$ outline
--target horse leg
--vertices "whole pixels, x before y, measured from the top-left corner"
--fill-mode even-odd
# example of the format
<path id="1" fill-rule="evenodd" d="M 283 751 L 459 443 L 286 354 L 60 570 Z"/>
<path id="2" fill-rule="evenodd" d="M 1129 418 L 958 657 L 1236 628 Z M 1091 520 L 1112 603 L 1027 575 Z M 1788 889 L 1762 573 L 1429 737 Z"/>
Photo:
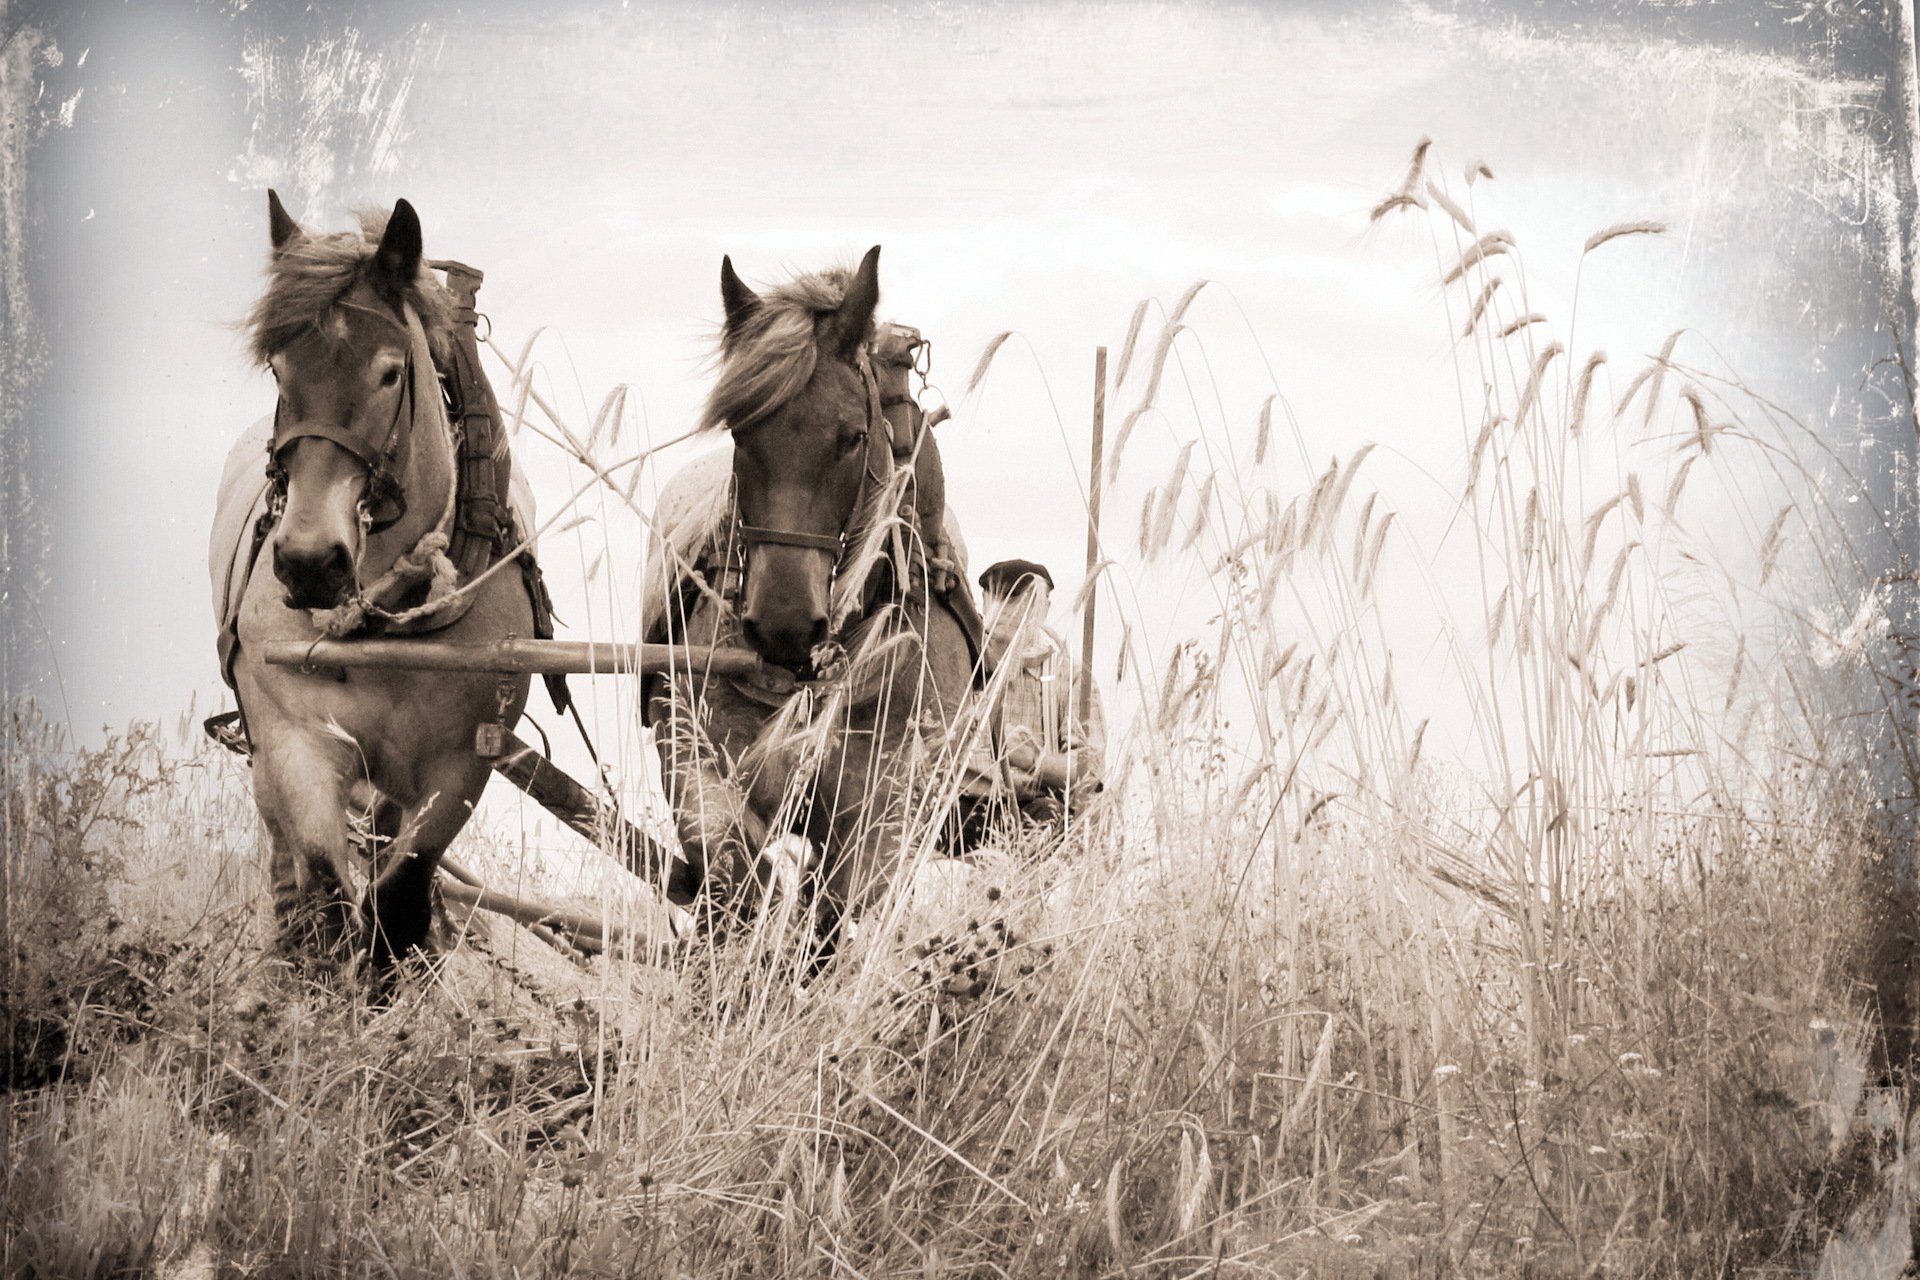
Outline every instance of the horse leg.
<path id="1" fill-rule="evenodd" d="M 478 756 L 457 754 L 420 765 L 420 801 L 407 807 L 396 837 L 387 848 L 383 865 L 369 887 L 361 905 L 361 915 L 369 935 L 374 968 L 383 969 L 412 950 L 424 949 L 432 924 L 432 886 L 444 851 L 467 822 L 488 777 L 489 765 Z"/>
<path id="2" fill-rule="evenodd" d="M 683 678 L 658 680 L 650 696 L 649 713 L 661 766 L 662 784 L 674 816 L 676 831 L 686 856 L 703 879 L 712 874 L 722 895 L 751 878 L 757 852 L 767 841 L 766 822 L 752 809 L 745 791 L 725 770 L 720 749 L 699 721 L 697 699 Z"/>
<path id="3" fill-rule="evenodd" d="M 257 750 L 252 769 L 256 803 L 269 837 L 269 878 L 281 945 L 294 956 L 334 955 L 344 947 L 351 929 L 349 843 L 345 805 L 352 782 L 353 744 L 290 733 Z"/>
<path id="4" fill-rule="evenodd" d="M 906 756 L 913 748 L 904 740 L 872 751 L 848 750 L 839 762 L 837 794 L 820 796 L 828 802 L 822 839 L 833 849 L 826 865 L 824 891 L 816 899 L 817 965 L 823 965 L 837 950 L 847 925 L 880 895 L 905 854 L 910 802 L 915 792 L 915 771 Z"/>

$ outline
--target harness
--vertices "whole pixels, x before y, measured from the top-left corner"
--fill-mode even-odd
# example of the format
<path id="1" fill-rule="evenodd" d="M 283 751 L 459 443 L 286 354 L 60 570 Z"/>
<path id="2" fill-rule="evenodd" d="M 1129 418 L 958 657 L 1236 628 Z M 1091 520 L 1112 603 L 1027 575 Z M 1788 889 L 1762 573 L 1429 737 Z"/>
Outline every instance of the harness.
<path id="1" fill-rule="evenodd" d="M 510 503 L 512 461 L 498 405 L 479 361 L 476 300 L 483 273 L 460 262 L 436 260 L 426 265 L 444 271 L 455 303 L 452 351 L 444 369 L 426 356 L 446 417 L 455 463 L 449 507 L 438 528 L 395 564 L 381 582 L 403 599 L 370 599 L 384 594 L 379 583 L 336 612 L 334 629 L 345 635 L 364 630 L 389 635 L 417 635 L 451 626 L 471 608 L 472 598 L 451 598 L 447 607 L 392 610 L 423 586 L 431 594 L 456 580 L 469 582 L 524 541 Z M 252 530 L 239 599 L 285 509 L 288 480 L 282 458 L 300 438 L 322 438 L 347 451 L 367 468 L 368 490 L 361 503 L 361 518 L 368 533 L 383 532 L 404 517 L 409 507 L 402 476 L 411 460 L 412 432 L 406 428 L 419 416 L 422 342 L 413 340 L 418 321 L 409 310 L 405 384 L 392 420 L 377 444 L 335 423 L 292 419 L 277 402 L 267 461 L 267 503 Z M 540 568 L 531 551 L 523 550 L 517 558 L 534 613 L 533 636 L 543 639 L 554 636 L 555 612 Z M 238 644 L 238 606 L 222 624 L 218 645 L 222 676 L 231 687 Z M 208 722 L 208 732 L 228 746 L 245 747 L 244 717 L 233 711 Z M 566 710 L 572 702 L 563 675 L 543 676 L 556 709 Z"/>
<path id="2" fill-rule="evenodd" d="M 844 560 L 852 524 L 866 508 L 870 486 L 875 482 L 884 483 L 888 477 L 874 474 L 875 430 L 887 427 L 877 380 L 864 352 L 856 356 L 855 365 L 861 377 L 867 406 L 866 419 L 867 447 L 858 490 L 850 512 L 838 535 L 824 535 L 751 525 L 741 518 L 736 502 L 730 502 L 730 526 L 742 547 L 764 544 L 774 544 L 828 551 L 836 555 L 834 571 L 836 577 Z M 735 434 L 753 430 L 762 419 L 737 427 Z"/>
<path id="3" fill-rule="evenodd" d="M 714 565 L 724 581 L 719 593 L 737 615 L 744 590 L 747 551 L 753 546 L 771 544 L 826 551 L 835 556 L 828 587 L 830 602 L 846 563 L 856 532 L 854 525 L 867 512 L 874 486 L 887 484 L 891 478 L 891 448 L 882 451 L 881 434 L 888 427 L 882 409 L 878 382 L 864 353 L 854 360 L 862 381 L 866 406 L 866 450 L 855 499 L 838 534 L 827 535 L 753 525 L 742 519 L 735 492 L 730 489 L 727 528 L 731 535 L 718 539 L 714 550 L 721 559 Z M 876 576 L 884 567 L 897 595 L 909 578 L 905 547 L 896 527 L 889 538 L 888 553 L 876 567 Z M 870 581 L 861 613 L 870 612 L 875 601 Z M 735 432 L 753 430 L 759 422 L 744 424 Z M 840 642 L 838 634 L 830 634 L 828 643 Z"/>
<path id="4" fill-rule="evenodd" d="M 285 397 L 276 399 L 273 433 L 269 446 L 267 474 L 271 489 L 269 502 L 276 521 L 286 502 L 288 477 L 282 458 L 301 439 L 316 438 L 331 442 L 359 460 L 368 473 L 368 488 L 360 503 L 361 521 L 369 533 L 383 532 L 404 517 L 408 509 L 404 487 L 400 479 L 411 456 L 411 432 L 402 429 L 415 418 L 415 359 L 411 328 L 418 323 L 409 312 L 409 323 L 401 326 L 408 339 L 402 374 L 402 394 L 396 401 L 394 414 L 383 439 L 375 446 L 343 425 L 319 420 L 289 421 L 283 413 Z"/>
<path id="5" fill-rule="evenodd" d="M 894 321 L 880 326 L 873 344 L 873 359 L 900 373 L 887 379 L 893 388 L 881 398 L 880 408 L 890 425 L 892 450 L 896 462 L 910 463 L 919 447 L 928 422 L 926 413 L 910 390 L 907 373 L 918 375 L 924 387 L 931 369 L 931 343 L 915 328 Z M 892 412 L 896 407 L 905 411 L 896 417 Z"/>
<path id="6" fill-rule="evenodd" d="M 765 662 L 754 672 L 725 678 L 738 693 L 767 707 L 778 708 L 795 695 L 843 682 L 846 706 L 860 706 L 876 695 L 895 664 L 876 660 L 879 656 L 899 657 L 896 646 L 912 631 L 905 606 L 923 591 L 929 608 L 937 596 L 954 614 L 968 640 L 977 674 L 984 629 L 970 592 L 961 583 L 930 590 L 928 567 L 941 515 L 931 517 L 936 534 L 929 534 L 927 512 L 916 508 L 913 491 L 904 485 L 885 548 L 863 588 L 856 608 L 834 609 L 833 629 L 815 660 L 816 679 L 802 679 L 787 669 Z M 854 528 L 871 503 L 873 486 L 892 482 L 903 468 L 912 468 L 933 421 L 916 414 L 908 431 L 896 430 L 867 351 L 854 359 L 866 394 L 867 455 L 855 501 L 839 533 L 828 535 L 754 525 L 742 519 L 730 478 L 726 514 L 719 531 L 692 560 L 691 571 L 680 583 L 678 613 L 686 617 L 701 594 L 723 606 L 717 645 L 745 646 L 738 624 L 745 589 L 748 548 L 771 543 L 827 551 L 835 556 L 829 587 L 830 601 L 863 529 Z M 916 339 L 905 362 L 920 367 L 930 346 L 903 326 L 887 326 L 875 343 L 875 353 L 887 363 L 900 363 L 884 343 L 894 329 L 905 330 Z M 904 528 L 910 515 L 919 531 L 919 547 L 910 550 Z M 759 425 L 751 421 L 734 429 L 736 436 Z M 643 717 L 649 717 L 650 698 L 643 701 Z"/>

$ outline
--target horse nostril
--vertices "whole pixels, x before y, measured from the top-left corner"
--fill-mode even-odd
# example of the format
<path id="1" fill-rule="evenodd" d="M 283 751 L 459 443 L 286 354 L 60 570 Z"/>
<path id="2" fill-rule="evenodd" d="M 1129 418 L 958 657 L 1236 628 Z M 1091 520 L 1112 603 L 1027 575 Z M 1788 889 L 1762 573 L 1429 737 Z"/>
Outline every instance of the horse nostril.
<path id="1" fill-rule="evenodd" d="M 287 589 L 287 603 L 294 608 L 333 608 L 353 584 L 354 570 L 351 555 L 343 544 L 335 543 L 324 550 L 313 552 L 276 543 L 273 553 L 274 574 Z"/>
<path id="2" fill-rule="evenodd" d="M 320 570 L 328 582 L 344 586 L 352 580 L 352 561 L 347 549 L 342 545 L 336 543 L 327 555 Z"/>
<path id="3" fill-rule="evenodd" d="M 742 618 L 742 629 L 743 635 L 750 647 L 758 651 L 763 650 L 764 642 L 758 623 L 751 618 Z"/>
<path id="4" fill-rule="evenodd" d="M 824 615 L 814 619 L 810 633 L 809 648 L 817 647 L 827 638 L 828 620 Z"/>

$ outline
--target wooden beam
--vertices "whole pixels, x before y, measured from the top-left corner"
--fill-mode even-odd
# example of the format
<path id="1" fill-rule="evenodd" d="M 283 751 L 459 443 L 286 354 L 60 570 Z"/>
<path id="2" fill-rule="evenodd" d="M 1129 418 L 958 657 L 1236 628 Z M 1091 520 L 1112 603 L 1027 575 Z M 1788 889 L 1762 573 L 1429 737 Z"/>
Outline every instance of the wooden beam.
<path id="1" fill-rule="evenodd" d="M 760 669 L 760 658 L 748 650 L 689 646 L 511 638 L 489 643 L 459 643 L 423 638 L 369 638 L 348 640 L 268 641 L 263 646 L 264 661 L 274 665 L 321 668 L 374 668 L 526 674 L 648 674 L 674 670 L 713 674 L 743 674 Z"/>
<path id="2" fill-rule="evenodd" d="M 699 880 L 696 870 L 677 853 L 646 834 L 510 731 L 500 731 L 498 754 L 486 753 L 491 767 L 577 833 L 621 862 L 629 871 L 660 890 L 671 904 L 689 908 L 698 892 Z"/>

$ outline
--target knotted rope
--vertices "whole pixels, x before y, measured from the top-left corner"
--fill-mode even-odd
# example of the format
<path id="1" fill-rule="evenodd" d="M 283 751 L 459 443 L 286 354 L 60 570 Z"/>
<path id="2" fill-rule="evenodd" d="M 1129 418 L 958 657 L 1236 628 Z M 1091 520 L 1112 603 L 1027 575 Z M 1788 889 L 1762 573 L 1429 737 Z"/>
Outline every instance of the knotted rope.
<path id="1" fill-rule="evenodd" d="M 458 498 L 458 447 L 447 419 L 432 357 L 421 322 L 410 305 L 404 313 L 410 343 L 415 415 L 409 430 L 419 431 L 425 413 L 436 416 L 442 429 L 441 436 L 447 448 L 449 481 L 444 505 L 436 524 L 371 584 L 355 592 L 346 602 L 332 609 L 311 611 L 312 621 L 327 638 L 338 639 L 357 634 L 371 618 L 381 621 L 390 630 L 421 626 L 457 606 L 464 612 L 466 598 L 458 589 L 458 571 L 447 555 Z M 424 584 L 429 584 L 425 602 L 397 612 L 392 607 Z M 361 514 L 363 524 L 369 519 L 364 509 Z"/>

